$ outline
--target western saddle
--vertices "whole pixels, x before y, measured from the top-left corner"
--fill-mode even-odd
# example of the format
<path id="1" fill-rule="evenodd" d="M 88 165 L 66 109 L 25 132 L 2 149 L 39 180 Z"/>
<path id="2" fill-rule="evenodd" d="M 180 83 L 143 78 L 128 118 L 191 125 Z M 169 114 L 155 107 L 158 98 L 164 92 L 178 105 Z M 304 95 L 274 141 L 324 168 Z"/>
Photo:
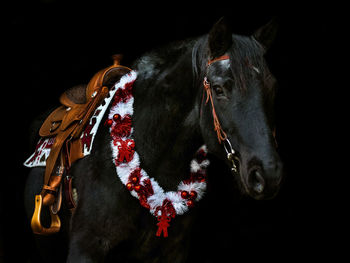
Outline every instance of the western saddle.
<path id="1" fill-rule="evenodd" d="M 62 105 L 53 111 L 47 118 L 42 125 L 39 131 L 39 135 L 44 138 L 54 137 L 55 139 L 48 157 L 46 161 L 46 165 L 43 185 L 41 193 L 35 196 L 35 210 L 31 222 L 31 226 L 34 233 L 43 235 L 52 234 L 58 232 L 61 224 L 58 215 L 60 209 L 62 197 L 62 184 L 63 172 L 68 175 L 69 169 L 74 162 L 84 157 L 83 144 L 81 140 L 81 136 L 86 126 L 95 110 L 107 96 L 109 90 L 122 76 L 131 71 L 130 68 L 119 65 L 122 55 L 113 55 L 114 64 L 96 73 L 87 85 L 82 85 L 74 87 L 64 92 L 59 99 Z M 51 224 L 49 228 L 46 228 L 41 225 L 40 216 L 43 205 L 50 207 Z M 72 182 L 70 176 L 65 176 L 65 197 L 68 203 L 74 204 L 72 196 Z"/>

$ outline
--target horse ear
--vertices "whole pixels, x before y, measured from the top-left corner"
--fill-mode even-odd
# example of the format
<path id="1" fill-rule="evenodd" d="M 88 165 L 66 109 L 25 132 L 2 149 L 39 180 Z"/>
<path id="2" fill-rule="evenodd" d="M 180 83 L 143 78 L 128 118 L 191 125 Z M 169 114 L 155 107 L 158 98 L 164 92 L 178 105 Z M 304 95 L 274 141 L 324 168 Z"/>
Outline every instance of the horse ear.
<path id="1" fill-rule="evenodd" d="M 254 32 L 253 36 L 264 48 L 267 51 L 271 46 L 276 37 L 279 25 L 277 19 L 278 18 L 273 18 L 273 19 L 263 26 Z"/>
<path id="2" fill-rule="evenodd" d="M 208 39 L 208 43 L 210 54 L 211 59 L 224 55 L 225 52 L 229 49 L 232 44 L 232 34 L 230 29 L 226 22 L 224 17 L 222 17 L 212 28 L 209 33 Z"/>

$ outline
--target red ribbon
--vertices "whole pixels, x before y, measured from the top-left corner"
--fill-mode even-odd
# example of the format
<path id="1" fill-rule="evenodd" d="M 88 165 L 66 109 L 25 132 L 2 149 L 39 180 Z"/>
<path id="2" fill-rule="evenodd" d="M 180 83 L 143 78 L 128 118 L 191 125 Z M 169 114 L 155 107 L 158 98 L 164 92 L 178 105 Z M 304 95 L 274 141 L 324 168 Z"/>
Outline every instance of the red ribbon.
<path id="1" fill-rule="evenodd" d="M 167 229 L 170 225 L 169 223 L 171 219 L 171 218 L 167 216 L 164 214 L 163 214 L 157 218 L 159 222 L 157 224 L 158 228 L 156 234 L 157 237 L 161 237 L 160 236 L 163 231 L 163 237 L 168 237 L 168 233 Z"/>
<path id="2" fill-rule="evenodd" d="M 174 218 L 176 214 L 176 212 L 170 200 L 166 199 L 165 199 L 161 207 L 157 207 L 155 211 L 155 215 L 156 215 L 159 222 L 157 224 L 158 228 L 156 234 L 158 237 L 163 233 L 163 237 L 168 237 L 168 233 L 167 229 L 170 225 L 169 223 L 171 220 L 171 218 Z M 158 217 L 160 211 L 161 213 L 160 217 L 159 215 Z"/>
<path id="3" fill-rule="evenodd" d="M 115 160 L 115 162 L 117 166 L 121 163 L 126 162 L 130 162 L 132 159 L 135 151 L 134 146 L 135 148 L 135 142 L 131 139 L 124 140 L 120 139 L 116 139 L 118 140 L 114 140 L 114 145 L 118 146 L 118 152 L 119 150 L 118 156 Z"/>

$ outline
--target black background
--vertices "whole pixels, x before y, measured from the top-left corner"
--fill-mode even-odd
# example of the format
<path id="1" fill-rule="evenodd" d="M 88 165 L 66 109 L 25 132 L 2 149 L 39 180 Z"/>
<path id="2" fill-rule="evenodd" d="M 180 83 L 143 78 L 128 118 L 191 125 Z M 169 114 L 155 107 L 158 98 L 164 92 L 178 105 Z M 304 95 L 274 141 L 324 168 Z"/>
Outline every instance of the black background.
<path id="1" fill-rule="evenodd" d="M 98 1 L 94 3 L 50 0 L 36 1 L 12 1 L 10 7 L 3 10 L 6 21 L 2 23 L 3 56 L 6 67 L 2 95 L 12 105 L 3 107 L 2 137 L 12 146 L 2 147 L 5 154 L 4 167 L 15 167 L 9 170 L 3 169 L 1 185 L 1 218 L 2 222 L 0 252 L 10 261 L 33 262 L 36 257 L 30 232 L 29 221 L 24 216 L 22 194 L 27 170 L 21 165 L 33 150 L 29 146 L 27 134 L 31 120 L 54 104 L 65 89 L 74 85 L 87 82 L 94 73 L 110 64 L 111 54 L 124 53 L 123 64 L 128 65 L 144 52 L 172 41 L 205 34 L 221 16 L 226 16 L 234 33 L 248 35 L 274 17 L 278 17 L 280 28 L 276 40 L 266 57 L 272 72 L 279 82 L 276 110 L 277 114 L 277 136 L 280 153 L 286 167 L 286 179 L 284 185 L 277 199 L 260 203 L 246 201 L 249 209 L 240 208 L 243 221 L 237 243 L 248 254 L 258 250 L 265 259 L 274 258 L 279 250 L 284 255 L 279 258 L 282 263 L 291 258 L 296 260 L 335 257 L 338 253 L 329 247 L 337 241 L 335 234 L 340 234 L 330 219 L 338 217 L 330 191 L 332 181 L 329 154 L 326 149 L 330 143 L 328 139 L 336 121 L 329 110 L 331 101 L 330 90 L 335 87 L 328 69 L 337 66 L 328 62 L 331 55 L 342 53 L 330 52 L 329 39 L 342 40 L 341 35 L 336 30 L 340 28 L 339 11 L 335 12 L 328 6 L 314 6 L 307 8 L 303 5 L 268 6 L 250 3 L 242 6 L 233 1 L 189 2 L 161 2 L 157 4 L 139 4 L 131 1 L 117 2 Z M 237 252 L 233 246 L 232 251 L 232 262 Z"/>

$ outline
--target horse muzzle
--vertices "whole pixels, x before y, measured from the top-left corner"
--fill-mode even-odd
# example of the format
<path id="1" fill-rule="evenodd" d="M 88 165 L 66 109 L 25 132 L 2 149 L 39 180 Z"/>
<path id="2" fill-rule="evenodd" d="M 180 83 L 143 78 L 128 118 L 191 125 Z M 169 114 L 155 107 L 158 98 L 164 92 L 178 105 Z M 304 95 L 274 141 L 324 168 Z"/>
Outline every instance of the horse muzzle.
<path id="1" fill-rule="evenodd" d="M 276 196 L 280 188 L 282 177 L 283 166 L 281 161 L 275 160 L 276 161 L 271 161 L 267 164 L 263 162 L 259 165 L 255 165 L 243 172 L 241 168 L 241 177 L 240 175 L 241 182 L 244 186 L 246 193 L 253 198 L 258 200 L 267 199 L 271 199 Z"/>
<path id="2" fill-rule="evenodd" d="M 275 158 L 271 158 L 267 161 L 260 159 L 255 156 L 246 160 L 243 159 L 240 154 L 233 149 L 230 141 L 227 138 L 224 143 L 224 148 L 227 154 L 226 158 L 231 169 L 232 174 L 237 178 L 242 186 L 243 192 L 248 195 L 257 200 L 268 199 L 275 197 L 279 190 L 281 184 L 282 178 L 283 165 L 278 156 L 274 154 Z"/>
<path id="3" fill-rule="evenodd" d="M 282 179 L 282 169 L 280 168 L 283 164 L 277 164 L 275 169 L 271 170 L 272 169 L 261 169 L 261 167 L 252 169 L 249 171 L 246 182 L 249 195 L 254 198 L 258 200 L 265 199 L 271 199 L 276 196 L 280 188 L 281 183 Z"/>

